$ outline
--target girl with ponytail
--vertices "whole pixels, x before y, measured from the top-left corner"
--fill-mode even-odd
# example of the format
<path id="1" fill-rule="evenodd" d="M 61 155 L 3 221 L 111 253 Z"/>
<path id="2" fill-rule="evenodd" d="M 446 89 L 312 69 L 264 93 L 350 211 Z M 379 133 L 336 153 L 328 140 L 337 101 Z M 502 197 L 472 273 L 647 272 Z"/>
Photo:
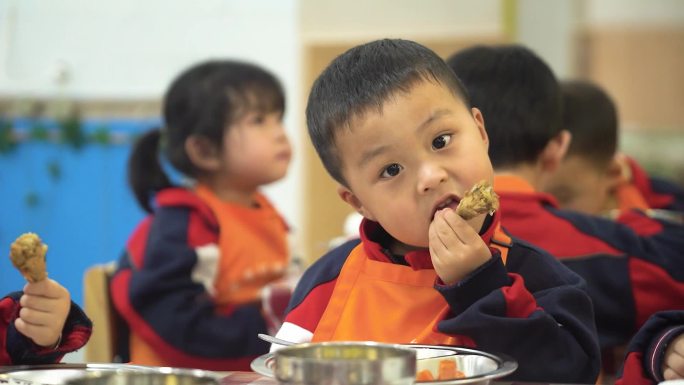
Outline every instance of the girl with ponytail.
<path id="1" fill-rule="evenodd" d="M 266 333 L 268 325 L 263 313 L 260 291 L 265 286 L 283 277 L 289 261 L 286 222 L 260 191 L 260 187 L 285 177 L 291 156 L 291 147 L 282 124 L 285 102 L 281 85 L 271 73 L 257 66 L 239 61 L 217 60 L 198 64 L 181 73 L 172 83 L 164 97 L 163 128 L 152 130 L 141 136 L 134 147 L 128 163 L 129 184 L 139 204 L 149 214 L 137 227 L 130 238 L 110 286 L 114 306 L 130 328 L 130 361 L 136 364 L 199 368 L 213 370 L 248 370 L 252 359 L 268 351 L 269 345 L 257 338 L 257 333 Z M 175 185 L 162 166 L 165 161 L 190 182 L 181 186 Z"/>

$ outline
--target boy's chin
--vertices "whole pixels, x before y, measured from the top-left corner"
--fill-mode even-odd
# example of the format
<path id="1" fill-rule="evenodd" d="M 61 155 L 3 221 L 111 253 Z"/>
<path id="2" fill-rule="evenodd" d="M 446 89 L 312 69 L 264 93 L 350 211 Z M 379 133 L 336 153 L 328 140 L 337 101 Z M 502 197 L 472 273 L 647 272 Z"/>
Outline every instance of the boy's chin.
<path id="1" fill-rule="evenodd" d="M 424 250 L 428 248 L 427 239 L 424 246 L 410 244 L 395 239 L 391 247 L 391 251 L 396 254 L 400 255 L 404 255 L 409 252 L 414 251 L 420 250 Z"/>

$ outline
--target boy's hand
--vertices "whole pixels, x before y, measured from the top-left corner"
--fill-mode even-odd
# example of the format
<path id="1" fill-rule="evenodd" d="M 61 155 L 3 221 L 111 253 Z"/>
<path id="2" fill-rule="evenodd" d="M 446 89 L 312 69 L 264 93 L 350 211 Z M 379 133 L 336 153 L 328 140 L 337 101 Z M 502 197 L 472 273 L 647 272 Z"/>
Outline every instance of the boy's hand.
<path id="1" fill-rule="evenodd" d="M 46 279 L 38 282 L 27 283 L 23 289 L 24 293 L 20 299 L 21 309 L 18 317 L 15 321 L 15 326 L 19 332 L 32 340 L 35 344 L 45 347 L 54 347 L 60 339 L 63 328 L 70 309 L 70 295 L 68 290 L 52 279 Z"/>
<path id="2" fill-rule="evenodd" d="M 663 369 L 663 376 L 665 380 L 679 379 L 684 378 L 684 334 L 682 334 L 672 340 L 665 353 Z"/>
<path id="3" fill-rule="evenodd" d="M 429 248 L 433 265 L 437 274 L 445 284 L 450 285 L 459 281 L 491 258 L 491 252 L 478 233 L 469 226 L 465 220 L 458 216 L 454 210 L 447 208 L 437 212 L 429 228 Z"/>

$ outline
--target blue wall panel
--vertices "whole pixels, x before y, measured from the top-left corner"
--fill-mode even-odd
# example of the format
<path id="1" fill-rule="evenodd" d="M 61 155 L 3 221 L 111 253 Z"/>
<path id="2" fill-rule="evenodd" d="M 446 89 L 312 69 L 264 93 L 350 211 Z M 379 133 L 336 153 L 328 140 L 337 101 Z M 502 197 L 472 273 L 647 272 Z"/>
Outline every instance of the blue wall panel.
<path id="1" fill-rule="evenodd" d="M 126 164 L 134 135 L 153 126 L 158 120 L 84 121 L 84 132 L 90 132 L 105 125 L 119 139 L 118 143 L 110 144 L 89 143 L 79 149 L 54 141 L 23 140 L 14 150 L 0 154 L 0 244 L 0 284 L 0 294 L 21 289 L 25 283 L 8 258 L 10 243 L 23 232 L 37 232 L 49 247 L 47 258 L 49 276 L 68 288 L 76 302 L 82 304 L 83 274 L 89 266 L 114 260 L 119 256 L 129 234 L 144 214 L 138 207 L 126 183 Z M 28 127 L 32 124 L 26 120 L 14 122 L 16 128 Z"/>

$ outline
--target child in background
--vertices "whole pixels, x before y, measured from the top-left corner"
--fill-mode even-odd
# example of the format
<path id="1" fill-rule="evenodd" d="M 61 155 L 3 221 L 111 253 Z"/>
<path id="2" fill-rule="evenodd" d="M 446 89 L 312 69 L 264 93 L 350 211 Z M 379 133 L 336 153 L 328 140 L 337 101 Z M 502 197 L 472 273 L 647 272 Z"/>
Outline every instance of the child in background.
<path id="1" fill-rule="evenodd" d="M 546 190 L 557 198 L 560 207 L 579 211 L 595 215 L 604 215 L 619 210 L 638 209 L 646 211 L 650 209 L 675 209 L 684 207 L 684 189 L 661 178 L 651 178 L 645 172 L 633 159 L 617 153 L 618 137 L 618 115 L 614 104 L 609 95 L 598 86 L 588 81 L 562 81 L 561 86 L 563 101 L 563 128 L 569 131 L 572 137 L 567 153 L 554 174 L 550 175 Z M 661 211 L 653 211 L 656 216 Z"/>
<path id="2" fill-rule="evenodd" d="M 457 215 L 455 209 L 465 192 L 479 181 L 492 181 L 492 169 L 487 153 L 488 140 L 480 110 L 470 107 L 467 93 L 443 60 L 427 48 L 406 40 L 381 40 L 355 47 L 335 59 L 314 83 L 307 105 L 307 125 L 312 141 L 329 174 L 339 183 L 338 195 L 364 217 L 360 229 L 361 240 L 351 240 L 327 253 L 306 271 L 296 287 L 285 322 L 276 336 L 292 341 L 373 340 L 382 342 L 463 345 L 507 354 L 515 358 L 520 366 L 509 378 L 518 380 L 587 383 L 595 381 L 600 363 L 591 305 L 581 279 L 545 252 L 511 238 L 500 229 L 498 213 L 482 213 L 467 221 Z"/>
<path id="3" fill-rule="evenodd" d="M 287 224 L 273 206 L 259 190 L 261 186 L 279 180 L 285 176 L 291 157 L 291 148 L 282 123 L 285 105 L 283 91 L 277 79 L 264 69 L 247 63 L 223 60 L 205 62 L 191 67 L 174 80 L 164 98 L 164 129 L 148 132 L 138 141 L 129 161 L 129 181 L 140 204 L 150 214 L 133 232 L 111 283 L 112 301 L 131 329 L 130 348 L 131 362 L 139 364 L 223 370 L 248 370 L 250 361 L 268 350 L 268 344 L 257 338 L 257 334 L 267 332 L 260 293 L 265 286 L 283 277 L 288 264 Z M 174 187 L 164 172 L 158 158 L 160 151 L 173 167 L 196 182 L 191 188 Z"/>
<path id="4" fill-rule="evenodd" d="M 0 365 L 46 364 L 59 362 L 66 353 L 72 352 L 84 346 L 90 337 L 92 330 L 92 323 L 78 306 L 71 301 L 68 290 L 50 278 L 39 281 L 26 283 L 23 292 L 13 292 L 0 299 Z"/>
<path id="5" fill-rule="evenodd" d="M 665 380 L 684 379 L 684 310 L 658 312 L 651 316 L 631 341 L 627 350 L 624 366 L 619 374 L 616 384 L 621 385 L 652 385 Z"/>
<path id="6" fill-rule="evenodd" d="M 490 140 L 489 152 L 496 173 L 494 187 L 501 199 L 502 223 L 511 233 L 548 251 L 586 280 L 593 301 L 601 347 L 607 350 L 626 344 L 648 317 L 656 312 L 669 309 L 681 309 L 684 305 L 684 227 L 665 221 L 654 220 L 637 211 L 630 211 L 613 221 L 572 211 L 560 210 L 552 196 L 541 192 L 563 158 L 571 135 L 561 127 L 562 102 L 560 88 L 550 68 L 530 50 L 520 46 L 485 47 L 479 46 L 458 52 L 448 59 L 448 64 L 462 80 L 472 97 L 472 103 L 483 111 Z M 612 373 L 614 368 L 606 367 Z"/>
<path id="7" fill-rule="evenodd" d="M 597 87 L 587 82 L 574 81 L 561 83 L 563 111 L 562 127 L 572 135 L 565 157 L 560 162 L 556 171 L 548 177 L 545 190 L 556 197 L 561 208 L 579 211 L 594 215 L 606 215 L 608 211 L 617 208 L 617 189 L 622 183 L 622 166 L 616 162 L 618 135 L 617 113 L 614 105 L 608 96 Z M 629 195 L 630 207 L 646 209 L 645 200 L 637 190 L 622 195 Z"/>

